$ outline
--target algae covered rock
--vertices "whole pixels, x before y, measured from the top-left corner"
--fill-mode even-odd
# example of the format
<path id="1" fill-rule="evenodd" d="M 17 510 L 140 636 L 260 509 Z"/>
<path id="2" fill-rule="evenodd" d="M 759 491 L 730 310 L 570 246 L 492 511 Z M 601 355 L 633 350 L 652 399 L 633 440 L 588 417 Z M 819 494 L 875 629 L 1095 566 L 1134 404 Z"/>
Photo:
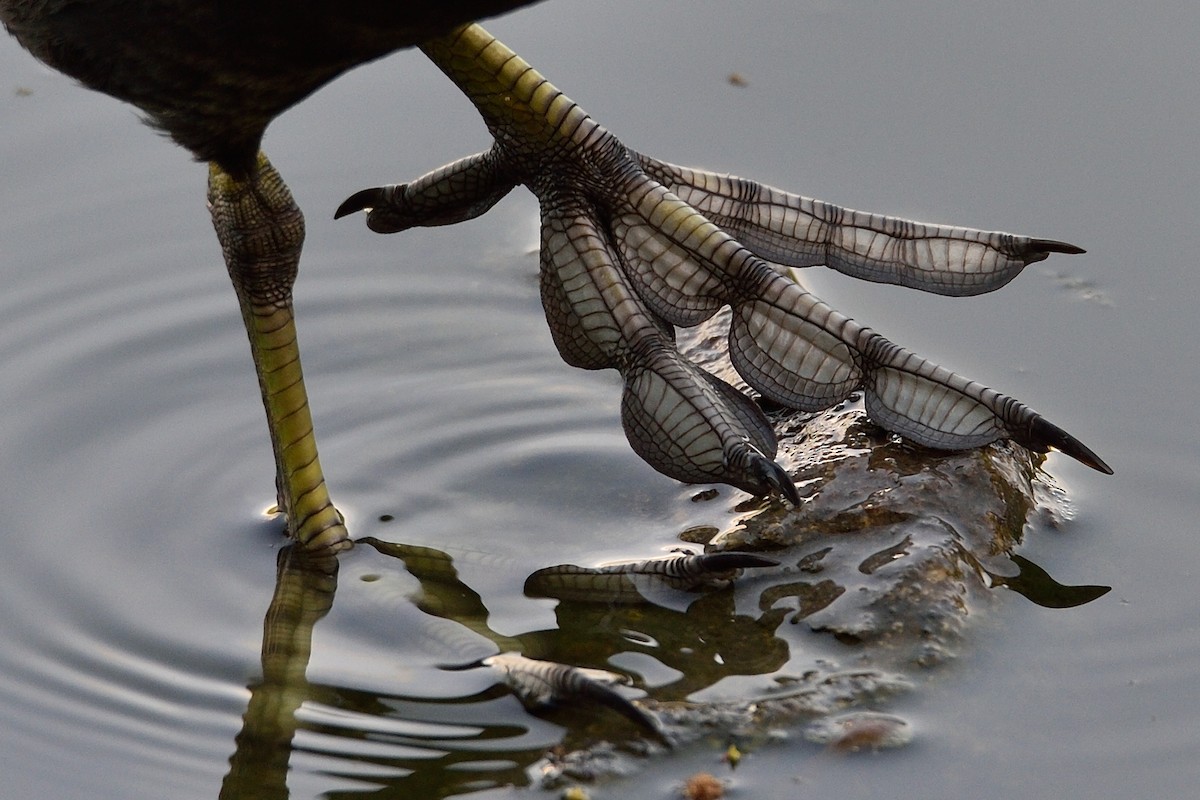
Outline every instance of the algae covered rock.
<path id="1" fill-rule="evenodd" d="M 1041 467 L 1044 458 L 1008 441 L 961 452 L 935 451 L 906 442 L 870 422 L 855 397 L 836 407 L 814 414 L 768 408 L 780 442 L 779 458 L 795 481 L 803 502 L 797 507 L 724 489 L 697 489 L 692 501 L 713 505 L 715 518 L 734 519 L 724 527 L 694 527 L 679 533 L 684 542 L 708 552 L 758 553 L 779 563 L 744 570 L 733 586 L 687 594 L 645 590 L 641 606 L 594 583 L 591 594 L 552 589 L 542 574 L 531 575 L 526 594 L 559 597 L 559 634 L 552 658 L 583 657 L 589 665 L 653 661 L 653 668 L 630 674 L 644 694 L 634 702 L 654 712 L 672 742 L 737 739 L 751 744 L 807 722 L 806 738 L 845 752 L 905 745 L 912 739 L 912 728 L 901 718 L 877 711 L 893 696 L 925 682 L 929 672 L 965 646 L 972 618 L 988 611 L 998 586 L 1009 586 L 1044 606 L 1074 606 L 1104 594 L 1106 587 L 1064 587 L 1014 552 L 1031 524 L 1054 525 L 1068 513 L 1064 496 Z M 588 743 L 623 738 L 601 723 L 572 726 L 564 749 L 550 757 L 544 775 L 588 777 L 614 761 L 613 747 Z M 680 336 L 683 354 L 733 385 L 741 384 L 725 355 L 721 316 Z M 608 576 L 619 568 L 609 566 L 595 571 Z"/>

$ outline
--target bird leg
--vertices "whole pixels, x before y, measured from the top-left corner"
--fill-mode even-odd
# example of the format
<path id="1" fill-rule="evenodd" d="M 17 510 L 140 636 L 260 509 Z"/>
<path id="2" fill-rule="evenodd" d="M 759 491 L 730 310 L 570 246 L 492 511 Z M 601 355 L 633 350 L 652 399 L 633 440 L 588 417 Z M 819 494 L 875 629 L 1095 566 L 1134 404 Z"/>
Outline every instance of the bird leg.
<path id="1" fill-rule="evenodd" d="M 336 552 L 351 545 L 343 520 L 329 496 L 319 461 L 303 377 L 293 315 L 292 294 L 304 237 L 304 218 L 282 178 L 261 152 L 255 170 L 246 177 L 235 177 L 215 164 L 210 165 L 208 199 L 211 215 L 238 299 L 251 347 L 267 417 L 277 470 L 278 507 L 286 516 L 289 535 L 309 552 Z"/>
<path id="2" fill-rule="evenodd" d="M 476 105 L 495 140 L 492 148 L 407 183 L 364 190 L 344 202 L 336 216 L 367 209 L 367 225 L 379 233 L 456 222 L 482 213 L 519 182 L 539 197 L 542 219 L 541 287 L 543 303 L 556 345 L 567 363 L 588 369 L 617 368 L 626 379 L 621 415 L 634 450 L 662 473 L 690 482 L 725 482 L 758 494 L 774 492 L 796 502 L 796 490 L 774 462 L 775 436 L 759 408 L 726 384 L 686 361 L 674 347 L 674 328 L 698 325 L 723 306 L 732 307 L 729 353 L 737 372 L 758 393 L 789 408 L 820 411 L 861 390 L 867 414 L 879 424 L 922 445 L 960 450 L 1007 438 L 1039 453 L 1055 448 L 1102 472 L 1112 470 L 1086 446 L 1023 404 L 917 356 L 832 309 L 787 276 L 786 268 L 824 264 L 854 276 L 956 296 L 995 290 L 1050 252 L 1079 253 L 1081 249 L 1058 241 L 923 223 L 854 211 L 736 178 L 668 164 L 630 150 L 519 57 L 477 25 L 468 25 L 421 48 Z"/>

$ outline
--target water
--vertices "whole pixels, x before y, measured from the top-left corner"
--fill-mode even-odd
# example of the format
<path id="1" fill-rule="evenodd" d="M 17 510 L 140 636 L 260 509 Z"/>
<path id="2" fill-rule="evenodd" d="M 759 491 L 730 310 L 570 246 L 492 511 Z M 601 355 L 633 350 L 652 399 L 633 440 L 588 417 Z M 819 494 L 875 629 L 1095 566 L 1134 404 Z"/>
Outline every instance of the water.
<path id="1" fill-rule="evenodd" d="M 1149 7 L 919 2 L 894 10 L 819 3 L 690 4 L 586 3 L 556 0 L 487 25 L 631 146 L 675 162 L 725 169 L 854 207 L 1060 238 L 1088 247 L 1088 255 L 1039 263 L 996 295 L 950 301 L 813 274 L 810 285 L 839 308 L 914 350 L 1023 399 L 1079 436 L 1117 469 L 1111 479 L 1056 457 L 1049 468 L 1068 490 L 1076 515 L 1061 531 L 1030 536 L 1021 551 L 1064 582 L 1114 585 L 1108 597 L 1072 611 L 1051 611 L 1006 594 L 976 622 L 966 654 L 891 709 L 915 723 L 914 745 L 868 758 L 836 758 L 798 740 L 757 748 L 731 778 L 746 795 L 928 796 L 1006 795 L 1184 796 L 1200 777 L 1197 682 L 1200 647 L 1195 595 L 1199 435 L 1184 406 L 1200 382 L 1189 333 L 1199 278 L 1189 255 L 1200 181 L 1193 153 L 1199 120 L 1193 50 L 1200 14 L 1188 3 Z M 272 500 L 270 452 L 243 333 L 203 205 L 204 170 L 142 127 L 127 107 L 72 86 L 0 40 L 0 288 L 0 480 L 6 550 L 0 564 L 0 766 L 8 797 L 216 797 L 261 668 L 262 622 L 274 585 L 278 525 L 262 513 Z M 554 628 L 553 605 L 521 595 L 523 577 L 540 565 L 662 553 L 688 525 L 724 522 L 629 453 L 618 426 L 615 376 L 567 369 L 553 351 L 536 297 L 536 205 L 519 193 L 467 226 L 378 237 L 330 213 L 351 190 L 415 175 L 487 144 L 473 110 L 418 54 L 405 53 L 345 77 L 275 123 L 265 144 L 310 219 L 296 308 L 325 471 L 355 533 L 452 551 L 463 581 L 482 597 L 497 637 Z M 335 606 L 315 628 L 307 680 L 320 691 L 303 709 L 287 782 L 294 796 L 433 795 L 433 785 L 488 788 L 479 797 L 511 797 L 531 759 L 563 735 L 557 721 L 528 717 L 511 697 L 479 698 L 483 675 L 437 671 L 436 663 L 487 652 L 487 641 L 415 609 L 409 573 L 362 547 L 343 560 Z M 696 768 L 727 776 L 715 744 L 649 762 L 612 792 L 662 798 Z"/>

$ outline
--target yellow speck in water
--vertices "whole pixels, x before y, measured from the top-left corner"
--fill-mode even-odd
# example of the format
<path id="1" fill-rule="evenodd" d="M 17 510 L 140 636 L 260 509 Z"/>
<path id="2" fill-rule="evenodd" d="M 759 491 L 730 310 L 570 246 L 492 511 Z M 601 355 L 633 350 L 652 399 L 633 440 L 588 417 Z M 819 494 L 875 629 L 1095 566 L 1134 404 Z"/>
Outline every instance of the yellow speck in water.
<path id="1" fill-rule="evenodd" d="M 375 582 L 381 579 L 383 575 L 376 573 L 366 573 L 361 576 L 360 580 L 364 582 Z"/>

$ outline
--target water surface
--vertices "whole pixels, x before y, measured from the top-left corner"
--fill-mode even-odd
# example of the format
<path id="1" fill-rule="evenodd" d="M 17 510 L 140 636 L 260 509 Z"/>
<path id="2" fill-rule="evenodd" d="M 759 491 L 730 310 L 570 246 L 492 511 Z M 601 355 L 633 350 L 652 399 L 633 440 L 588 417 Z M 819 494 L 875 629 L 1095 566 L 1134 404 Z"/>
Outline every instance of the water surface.
<path id="1" fill-rule="evenodd" d="M 977 621 L 963 656 L 891 708 L 916 724 L 914 745 L 870 758 L 833 758 L 797 738 L 757 749 L 732 778 L 749 797 L 802 789 L 813 796 L 951 798 L 987 791 L 1016 796 L 1183 796 L 1200 778 L 1197 683 L 1200 646 L 1195 591 L 1200 436 L 1185 405 L 1200 383 L 1190 341 L 1198 279 L 1190 223 L 1200 209 L 1194 139 L 1200 126 L 1193 54 L 1200 13 L 1184 2 L 1131 10 L 1117 5 L 917 2 L 896 9 L 821 3 L 686 4 L 554 0 L 487 26 L 633 147 L 672 161 L 728 170 L 854 207 L 1066 239 L 1090 252 L 1037 265 L 996 295 L 951 301 L 814 274 L 809 283 L 837 307 L 920 353 L 1021 398 L 1087 442 L 1117 469 L 1109 478 L 1057 457 L 1047 466 L 1069 493 L 1075 515 L 1058 531 L 1029 536 L 1022 552 L 1066 582 L 1114 585 L 1111 595 L 1070 612 L 1046 610 L 1006 593 Z M 0 481 L 6 552 L 0 563 L 0 768 L 12 797 L 216 797 L 261 668 L 262 622 L 274 585 L 278 525 L 262 513 L 272 502 L 270 450 L 243 334 L 203 204 L 204 169 L 139 124 L 133 111 L 41 68 L 8 39 L 0 41 L 0 404 Z M 725 505 L 689 503 L 694 491 L 657 475 L 630 453 L 619 428 L 616 376 L 567 369 L 552 348 L 536 295 L 536 204 L 518 192 L 482 219 L 459 227 L 380 238 L 330 212 L 359 187 L 408 178 L 488 143 L 473 110 L 419 54 L 404 53 L 345 77 L 275 123 L 265 143 L 310 219 L 296 308 L 324 466 L 354 533 L 453 551 L 462 579 L 485 601 L 490 629 L 506 636 L 555 626 L 553 604 L 522 595 L 523 577 L 541 565 L 663 553 L 689 525 L 726 525 Z M 529 716 L 508 696 L 437 705 L 434 698 L 473 698 L 488 682 L 474 673 L 441 673 L 435 665 L 487 645 L 413 607 L 413 578 L 362 547 L 344 559 L 334 609 L 316 626 L 308 680 L 330 691 L 304 707 L 288 783 L 295 797 L 483 789 L 482 797 L 519 796 L 525 766 L 563 735 L 558 723 Z M 715 742 L 647 763 L 616 792 L 667 797 L 678 779 L 701 767 L 731 778 Z"/>

